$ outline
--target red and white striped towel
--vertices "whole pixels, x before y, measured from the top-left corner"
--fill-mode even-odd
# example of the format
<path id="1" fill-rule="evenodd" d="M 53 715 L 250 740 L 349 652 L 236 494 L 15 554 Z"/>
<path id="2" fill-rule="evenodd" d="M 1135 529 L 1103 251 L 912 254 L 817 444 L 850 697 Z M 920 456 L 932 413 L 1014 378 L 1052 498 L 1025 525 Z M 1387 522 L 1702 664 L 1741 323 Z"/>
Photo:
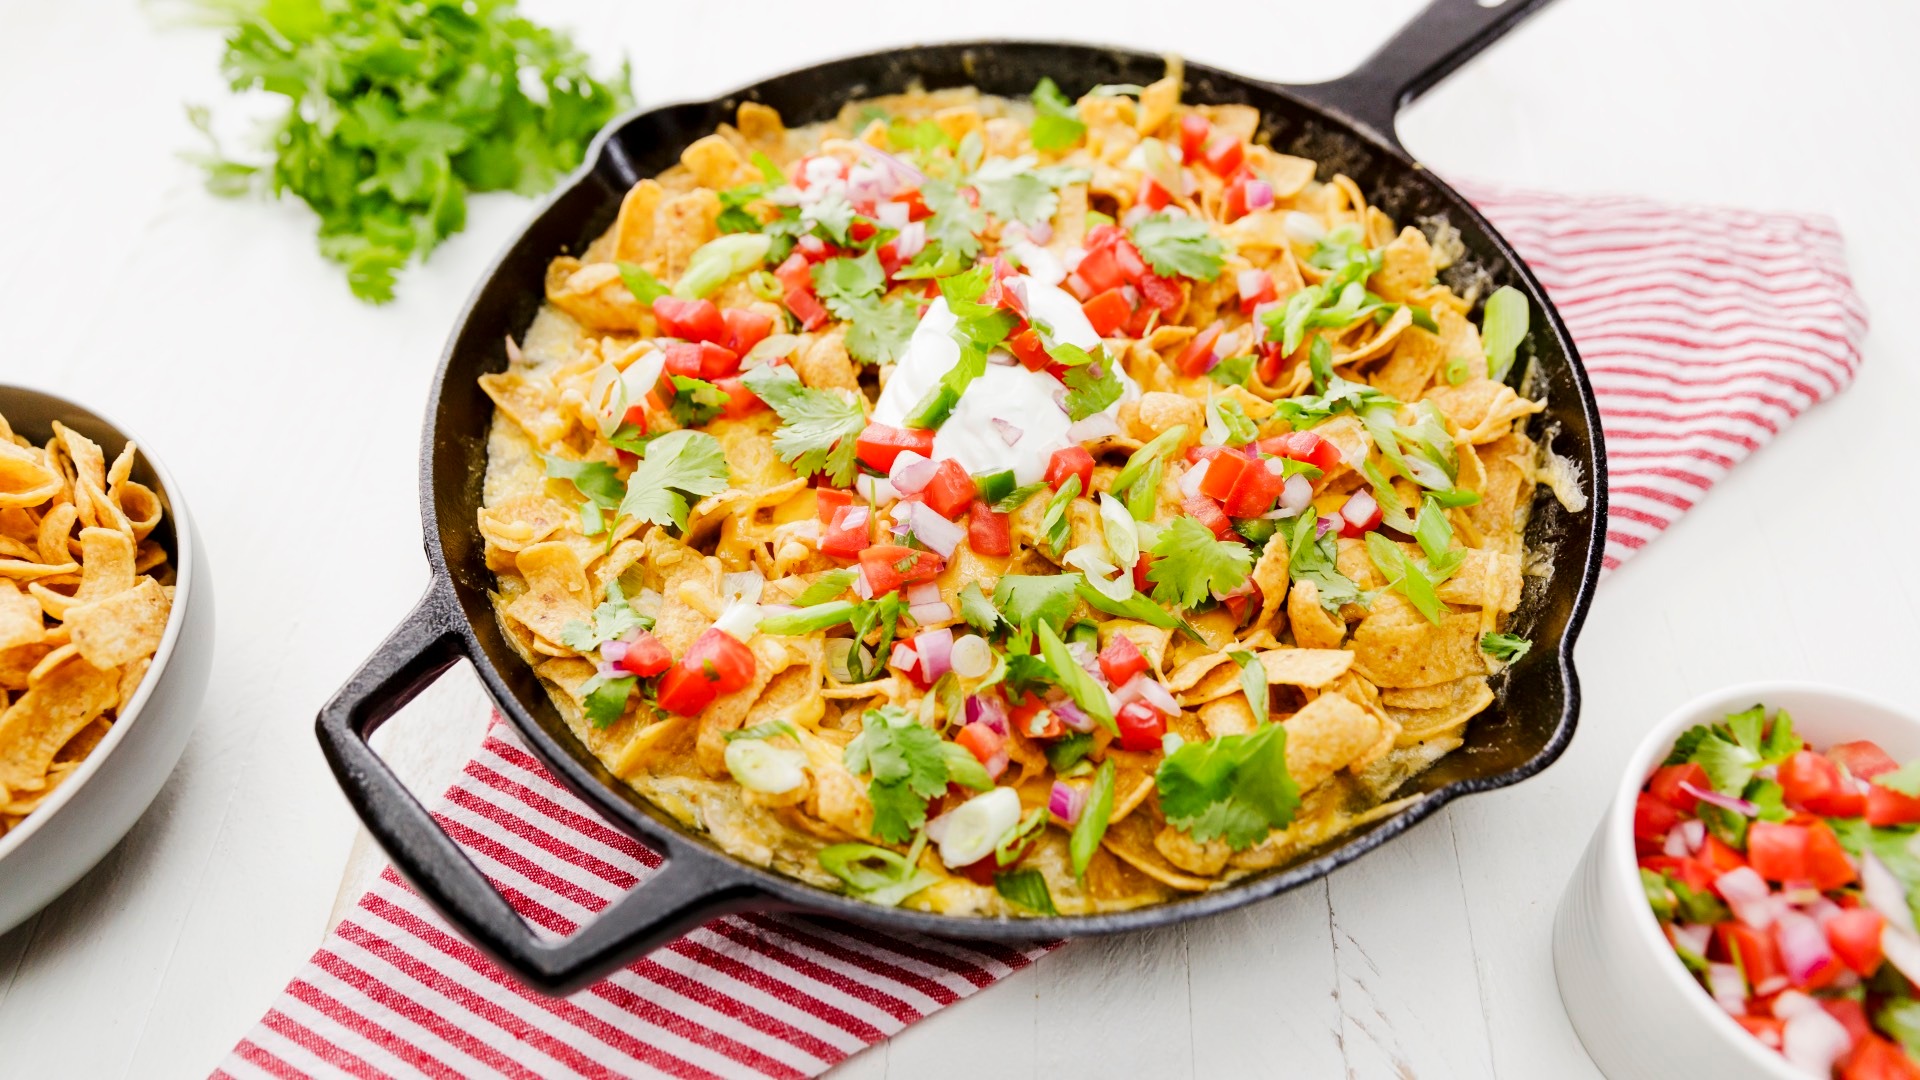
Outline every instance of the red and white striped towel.
<path id="1" fill-rule="evenodd" d="M 457 936 L 389 868 L 221 1066 L 218 1076 L 468 1077 L 808 1076 L 1025 966 L 1048 950 L 882 933 L 836 920 L 795 916 L 738 916 L 718 919 L 569 999 L 549 999 L 522 989 Z M 1600 401 L 1610 462 L 1608 569 L 1617 567 L 1687 510 L 1722 476 L 1804 410 L 1852 381 L 1867 320 L 1846 276 L 1839 232 L 1828 218 L 1671 206 L 1624 198 L 1575 198 L 1474 186 L 1465 189 L 1533 266 L 1575 336 Z M 553 932 L 567 934 L 647 876 L 659 857 L 603 822 L 551 778 L 499 722 L 437 810 L 439 820 L 527 919 Z"/>

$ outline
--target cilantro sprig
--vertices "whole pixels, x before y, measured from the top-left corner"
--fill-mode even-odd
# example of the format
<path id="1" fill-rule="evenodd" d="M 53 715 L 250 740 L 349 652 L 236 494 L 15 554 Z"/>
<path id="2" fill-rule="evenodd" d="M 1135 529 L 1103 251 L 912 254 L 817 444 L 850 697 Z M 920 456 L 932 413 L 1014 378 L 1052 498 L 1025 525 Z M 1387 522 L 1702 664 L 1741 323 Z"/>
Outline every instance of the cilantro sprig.
<path id="1" fill-rule="evenodd" d="M 862 733 L 847 746 L 842 760 L 852 773 L 869 775 L 868 796 L 874 810 L 873 835 L 888 843 L 905 843 L 926 821 L 927 803 L 954 782 L 983 791 L 993 784 L 967 749 L 945 742 L 901 707 L 885 706 L 864 713 Z M 961 763 L 954 751 L 967 758 Z"/>
<path id="2" fill-rule="evenodd" d="M 1217 539 L 1211 530 L 1194 518 L 1184 516 L 1175 519 L 1164 528 L 1149 549 L 1156 557 L 1146 573 L 1153 585 L 1152 598 L 1161 603 L 1191 609 L 1212 596 L 1223 596 L 1241 586 L 1251 574 L 1252 554 L 1245 544 Z"/>
<path id="3" fill-rule="evenodd" d="M 1271 830 L 1289 825 L 1299 804 L 1299 791 L 1285 764 L 1286 731 L 1283 725 L 1268 722 L 1251 734 L 1221 736 L 1205 741 L 1184 744 L 1163 759 L 1154 776 L 1160 804 L 1168 822 L 1202 844 L 1220 837 L 1238 851 L 1263 841 Z"/>
<path id="4" fill-rule="evenodd" d="M 819 297 L 834 316 L 850 323 L 846 337 L 847 352 L 855 359 L 868 364 L 890 363 L 901 358 L 919 320 L 914 307 L 905 301 L 882 299 L 886 286 L 886 274 L 874 252 L 869 251 L 859 256 L 829 259 L 813 266 L 811 273 Z"/>
<path id="5" fill-rule="evenodd" d="M 647 444 L 645 457 L 636 465 L 628 480 L 626 491 L 618 510 L 618 518 L 630 517 L 684 530 L 691 507 L 688 501 L 724 491 L 731 475 L 718 439 L 702 431 L 679 430 L 662 435 Z"/>
<path id="6" fill-rule="evenodd" d="M 320 253 L 343 266 L 354 295 L 375 304 L 391 300 L 398 271 L 464 226 L 469 192 L 539 193 L 579 163 L 592 136 L 630 102 L 628 69 L 605 83 L 593 76 L 571 37 L 525 18 L 513 0 L 428 0 L 407 5 L 368 0 L 335 0 L 327 3 L 198 3 L 194 8 L 226 34 L 222 68 L 235 91 L 260 91 L 286 98 L 286 107 L 261 140 L 272 160 L 249 163 L 228 158 L 217 146 L 196 158 L 216 195 L 294 194 L 318 214 Z M 205 109 L 192 109 L 189 115 L 205 130 Z"/>
<path id="7" fill-rule="evenodd" d="M 859 404 L 829 391 L 805 387 L 791 367 L 780 365 L 760 365 L 742 375 L 743 384 L 778 414 L 783 424 L 774 434 L 773 447 L 777 454 L 803 476 L 824 471 L 837 486 L 851 485 L 856 467 L 855 441 L 866 425 L 866 415 Z"/>
<path id="8" fill-rule="evenodd" d="M 1174 216 L 1164 212 L 1145 217 L 1135 224 L 1132 231 L 1134 244 L 1156 273 L 1168 276 L 1179 275 L 1210 282 L 1218 277 L 1224 264 L 1225 246 L 1212 232 L 1206 221 L 1188 215 Z"/>
<path id="9" fill-rule="evenodd" d="M 1679 736 L 1666 764 L 1696 763 L 1702 767 L 1715 791 L 1735 797 L 1746 797 L 1757 771 L 1764 766 L 1778 764 L 1804 747 L 1803 741 L 1794 733 L 1790 716 L 1784 709 L 1776 711 L 1770 724 L 1763 706 L 1757 705 L 1750 709 L 1727 715 L 1721 723 L 1695 726 Z"/>

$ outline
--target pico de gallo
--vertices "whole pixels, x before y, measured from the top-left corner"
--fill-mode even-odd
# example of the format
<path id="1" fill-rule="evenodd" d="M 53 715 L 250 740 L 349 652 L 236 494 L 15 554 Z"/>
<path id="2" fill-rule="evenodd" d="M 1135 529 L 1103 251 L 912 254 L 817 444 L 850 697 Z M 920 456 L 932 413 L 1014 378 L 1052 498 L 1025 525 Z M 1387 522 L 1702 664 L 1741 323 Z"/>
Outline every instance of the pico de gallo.
<path id="1" fill-rule="evenodd" d="M 1680 960 L 1717 1004 L 1758 1040 L 1807 1074 L 1825 1080 L 1920 1080 L 1920 935 L 1916 935 L 1915 904 L 1920 895 L 1920 758 L 1900 766 L 1877 744 L 1862 739 L 1815 750 L 1795 734 L 1788 713 L 1756 707 L 1684 732 L 1665 761 L 1650 774 L 1636 800 L 1632 832 L 1648 906 Z"/>

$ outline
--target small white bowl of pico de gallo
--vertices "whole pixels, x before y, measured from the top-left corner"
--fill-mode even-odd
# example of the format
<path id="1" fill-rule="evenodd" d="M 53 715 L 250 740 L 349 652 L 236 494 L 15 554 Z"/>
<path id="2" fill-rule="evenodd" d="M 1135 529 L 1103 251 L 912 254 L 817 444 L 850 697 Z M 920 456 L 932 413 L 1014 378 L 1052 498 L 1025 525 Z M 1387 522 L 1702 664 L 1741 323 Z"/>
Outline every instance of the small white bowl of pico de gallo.
<path id="1" fill-rule="evenodd" d="M 1553 928 L 1556 977 L 1568 1015 L 1594 1062 L 1610 1080 L 1684 1076 L 1840 1080 L 1920 1080 L 1920 719 L 1888 703 L 1847 690 L 1796 682 L 1740 685 L 1698 697 L 1663 720 L 1637 750 L 1563 898 Z"/>

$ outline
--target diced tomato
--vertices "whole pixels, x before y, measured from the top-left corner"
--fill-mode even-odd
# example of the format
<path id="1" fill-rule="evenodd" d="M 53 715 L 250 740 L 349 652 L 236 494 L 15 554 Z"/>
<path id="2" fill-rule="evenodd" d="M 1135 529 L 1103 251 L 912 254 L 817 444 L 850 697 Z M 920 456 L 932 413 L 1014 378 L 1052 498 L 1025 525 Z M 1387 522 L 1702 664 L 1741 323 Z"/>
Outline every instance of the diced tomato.
<path id="1" fill-rule="evenodd" d="M 1920 822 L 1920 798 L 1908 796 L 1876 783 L 1871 783 L 1867 795 L 1866 819 L 1875 827 L 1907 824 Z"/>
<path id="2" fill-rule="evenodd" d="M 702 360 L 700 343 L 680 343 L 669 343 L 664 350 L 665 357 L 664 370 L 667 375 L 678 375 L 689 378 L 702 378 Z"/>
<path id="3" fill-rule="evenodd" d="M 1637 841 L 1653 844 L 1656 848 L 1663 843 L 1669 831 L 1679 820 L 1679 813 L 1670 806 L 1643 791 L 1637 796 L 1633 822 L 1633 835 Z"/>
<path id="4" fill-rule="evenodd" d="M 1263 270 L 1260 274 L 1261 284 L 1258 290 L 1251 296 L 1242 295 L 1239 302 L 1240 309 L 1243 315 L 1251 316 L 1254 310 L 1262 304 L 1277 300 L 1277 289 L 1271 275 Z"/>
<path id="5" fill-rule="evenodd" d="M 1647 782 L 1647 791 L 1663 802 L 1686 814 L 1692 814 L 1697 806 L 1699 798 L 1681 789 L 1680 784 L 1685 782 L 1701 790 L 1710 790 L 1710 784 L 1704 769 L 1696 763 L 1688 762 L 1683 764 L 1662 766 L 1654 771 Z"/>
<path id="6" fill-rule="evenodd" d="M 1137 283 L 1152 272 L 1137 248 L 1130 240 L 1122 239 L 1114 244 L 1112 250 L 1120 273 L 1127 281 Z"/>
<path id="7" fill-rule="evenodd" d="M 796 251 L 788 256 L 773 273 L 785 292 L 801 291 L 812 294 L 813 288 L 810 265 L 805 256 Z"/>
<path id="8" fill-rule="evenodd" d="M 1832 916 L 1824 927 L 1831 949 L 1850 968 L 1864 977 L 1873 974 L 1882 962 L 1881 936 L 1886 922 L 1885 917 L 1872 908 L 1851 908 Z"/>
<path id="9" fill-rule="evenodd" d="M 1113 246 L 1090 249 L 1073 271 L 1096 293 L 1118 288 L 1126 282 L 1119 268 Z"/>
<path id="10" fill-rule="evenodd" d="M 883 474 L 889 472 L 901 451 L 910 450 L 927 457 L 932 455 L 935 433 L 930 430 L 897 427 L 875 423 L 870 425 L 857 437 L 856 454 L 860 461 Z"/>
<path id="11" fill-rule="evenodd" d="M 1835 745 L 1827 751 L 1826 756 L 1837 764 L 1844 766 L 1852 776 L 1866 781 L 1884 773 L 1894 771 L 1899 765 L 1875 743 L 1864 740 Z"/>
<path id="12" fill-rule="evenodd" d="M 1159 310 L 1162 314 L 1170 317 L 1184 302 L 1184 295 L 1180 287 L 1168 278 L 1152 273 L 1147 273 L 1140 277 L 1137 283 L 1140 292 L 1147 304 Z"/>
<path id="13" fill-rule="evenodd" d="M 830 315 L 825 307 L 811 291 L 789 290 L 784 298 L 788 310 L 804 329 L 809 331 L 817 329 L 828 321 Z"/>
<path id="14" fill-rule="evenodd" d="M 1272 509 L 1284 487 L 1284 480 L 1264 461 L 1251 463 L 1249 468 L 1242 472 L 1225 502 L 1225 511 L 1229 517 L 1240 518 L 1258 517 Z"/>
<path id="15" fill-rule="evenodd" d="M 711 382 L 737 373 L 740 366 L 739 356 L 732 350 L 713 342 L 702 342 L 697 345 L 700 358 L 700 377 Z"/>
<path id="16" fill-rule="evenodd" d="M 1035 697 L 1027 697 L 1011 706 L 1009 713 L 1009 725 L 1031 738 L 1046 739 L 1058 738 L 1065 733 L 1065 725 L 1046 705 L 1045 701 Z"/>
<path id="17" fill-rule="evenodd" d="M 1835 890 L 1858 880 L 1858 875 L 1846 851 L 1829 825 L 1824 821 L 1816 819 L 1803 826 L 1807 831 L 1807 861 L 1808 875 L 1818 889 L 1824 892 Z"/>
<path id="18" fill-rule="evenodd" d="M 1756 821 L 1748 829 L 1747 855 L 1750 865 L 1764 878 L 1772 882 L 1805 881 L 1811 878 L 1808 854 L 1808 830 L 1807 826 Z"/>
<path id="19" fill-rule="evenodd" d="M 1209 528 L 1215 535 L 1217 539 L 1226 540 L 1237 536 L 1227 515 L 1218 503 L 1204 496 L 1194 496 L 1183 501 L 1183 508 L 1188 515 L 1193 517 Z"/>
<path id="20" fill-rule="evenodd" d="M 876 256 L 888 278 L 892 278 L 907 260 L 898 254 L 897 241 L 890 239 L 874 249 Z"/>
<path id="21" fill-rule="evenodd" d="M 975 554 L 1004 556 L 1011 554 L 1010 515 L 996 512 L 986 502 L 975 500 L 969 512 L 968 531 L 968 545 Z"/>
<path id="22" fill-rule="evenodd" d="M 1152 585 L 1147 575 L 1155 556 L 1143 553 L 1133 567 L 1132 574 L 1135 589 L 1143 593 L 1151 591 Z"/>
<path id="23" fill-rule="evenodd" d="M 1909 1059 L 1898 1044 L 1876 1034 L 1870 1034 L 1855 1043 L 1850 1054 L 1841 1061 L 1840 1080 L 1920 1080 L 1920 1067 Z"/>
<path id="24" fill-rule="evenodd" d="M 1642 856 L 1637 861 L 1641 868 L 1658 873 L 1671 875 L 1696 891 L 1710 890 L 1715 876 L 1710 867 L 1690 857 L 1678 857 L 1659 854 Z"/>
<path id="25" fill-rule="evenodd" d="M 1125 336 L 1136 338 L 1144 338 L 1160 313 L 1156 308 L 1149 304 L 1142 304 L 1134 310 L 1123 328 Z"/>
<path id="26" fill-rule="evenodd" d="M 1713 870 L 1716 876 L 1748 866 L 1745 857 L 1738 851 L 1709 832 L 1699 859 Z"/>
<path id="27" fill-rule="evenodd" d="M 1249 579 L 1242 582 L 1241 586 L 1220 598 L 1236 626 L 1243 624 L 1247 611 L 1259 595 L 1257 586 Z"/>
<path id="28" fill-rule="evenodd" d="M 1282 352 L 1280 343 L 1261 341 L 1257 347 L 1259 358 L 1256 370 L 1262 382 L 1272 385 L 1277 383 L 1287 355 Z"/>
<path id="29" fill-rule="evenodd" d="M 1068 477 L 1078 475 L 1080 482 L 1081 495 L 1091 496 L 1094 461 L 1090 453 L 1082 446 L 1068 446 L 1054 451 L 1050 457 L 1044 477 L 1045 481 L 1055 492 L 1064 486 Z"/>
<path id="30" fill-rule="evenodd" d="M 1138 191 L 1137 202 L 1152 211 L 1158 211 L 1165 208 L 1171 202 L 1171 196 L 1167 189 L 1150 176 L 1143 176 Z"/>
<path id="31" fill-rule="evenodd" d="M 1233 221 L 1248 214 L 1247 197 L 1247 185 L 1249 177 L 1244 174 L 1235 177 L 1227 186 L 1224 193 L 1226 220 Z"/>
<path id="32" fill-rule="evenodd" d="M 1202 459 L 1207 462 L 1206 471 L 1200 485 L 1200 493 L 1216 500 L 1226 500 L 1243 474 L 1251 467 L 1259 467 L 1241 454 L 1214 447 L 1209 449 L 1224 450 Z"/>
<path id="33" fill-rule="evenodd" d="M 1204 374 L 1215 365 L 1214 348 L 1224 328 L 1224 322 L 1215 320 L 1192 339 L 1176 360 L 1175 368 L 1183 375 L 1194 376 Z"/>
<path id="34" fill-rule="evenodd" d="M 834 511 L 832 518 L 821 539 L 819 549 L 823 554 L 840 558 L 855 558 L 871 545 L 871 520 L 864 506 L 841 506 Z M 858 524 L 850 524 L 849 519 L 857 509 L 862 515 Z"/>
<path id="35" fill-rule="evenodd" d="M 954 742 L 966 749 L 983 765 L 989 762 L 1005 747 L 1006 737 L 984 722 L 974 722 L 964 725 L 954 736 Z"/>
<path id="36" fill-rule="evenodd" d="M 1202 160 L 1209 169 L 1222 178 L 1230 177 L 1241 168 L 1245 160 L 1246 145 L 1230 134 L 1223 133 L 1210 140 L 1203 153 Z"/>
<path id="37" fill-rule="evenodd" d="M 652 306 L 656 319 L 664 335 L 691 341 L 719 342 L 725 338 L 726 327 L 718 310 L 712 302 L 704 299 L 689 301 L 670 296 L 661 296 L 654 300 Z"/>
<path id="38" fill-rule="evenodd" d="M 1209 120 L 1200 114 L 1190 112 L 1183 116 L 1180 123 L 1179 136 L 1183 160 L 1186 164 L 1193 164 L 1199 160 L 1212 134 L 1212 126 Z"/>
<path id="39" fill-rule="evenodd" d="M 682 715 L 694 715 L 718 696 L 740 690 L 752 682 L 755 672 L 755 662 L 751 649 L 731 635 L 717 628 L 710 628 L 699 637 L 679 662 L 661 676 L 657 697 L 660 708 Z"/>
<path id="40" fill-rule="evenodd" d="M 648 631 L 641 631 L 637 638 L 629 644 L 619 666 L 627 672 L 644 677 L 655 675 L 665 671 L 672 663 L 671 654 L 664 645 Z"/>
<path id="41" fill-rule="evenodd" d="M 1732 1018 L 1759 1041 L 1771 1049 L 1778 1050 L 1783 1046 L 1783 1038 L 1784 1022 L 1773 1017 L 1752 1015 L 1743 1015 Z"/>
<path id="42" fill-rule="evenodd" d="M 906 204 L 909 209 L 909 221 L 920 221 L 932 216 L 932 212 L 925 202 L 923 195 L 917 187 L 898 191 L 892 196 L 892 201 Z"/>
<path id="43" fill-rule="evenodd" d="M 815 490 L 817 515 L 822 525 L 830 525 L 834 520 L 836 511 L 841 508 L 851 506 L 853 502 L 853 493 L 845 490 L 821 487 Z"/>
<path id="44" fill-rule="evenodd" d="M 1132 313 L 1132 309 L 1125 296 L 1119 288 L 1109 288 L 1100 292 L 1082 304 L 1083 311 L 1098 335 L 1104 338 L 1113 336 L 1114 332 L 1122 327 Z"/>
<path id="45" fill-rule="evenodd" d="M 722 414 L 730 419 L 739 419 L 766 408 L 765 403 L 746 386 L 743 379 L 737 376 L 717 378 L 714 383 L 729 397 Z"/>
<path id="46" fill-rule="evenodd" d="M 978 490 L 973 478 L 957 460 L 948 459 L 941 462 L 919 497 L 922 502 L 945 518 L 955 521 L 977 497 Z"/>
<path id="47" fill-rule="evenodd" d="M 877 226 L 871 221 L 861 218 L 856 218 L 850 222 L 847 234 L 850 240 L 856 243 L 862 243 L 872 238 L 878 231 Z"/>
<path id="48" fill-rule="evenodd" d="M 1029 370 L 1043 371 L 1053 363 L 1038 332 L 1031 327 L 1020 333 L 1013 335 L 1006 340 L 1007 349 Z"/>
<path id="49" fill-rule="evenodd" d="M 1088 252 L 1109 248 L 1126 236 L 1125 232 L 1115 224 L 1109 222 L 1096 225 L 1087 232 L 1082 247 Z"/>
<path id="50" fill-rule="evenodd" d="M 1826 757 L 1809 750 L 1801 750 L 1790 757 L 1778 767 L 1778 780 L 1783 790 L 1784 800 L 1789 807 L 1821 815 L 1848 817 L 1861 816 L 1865 810 L 1865 796 L 1852 788 L 1841 775 L 1839 767 Z"/>
<path id="51" fill-rule="evenodd" d="M 1100 668 L 1111 686 L 1120 687 L 1137 675 L 1148 670 L 1150 664 L 1130 637 L 1122 633 L 1115 633 L 1097 657 Z"/>
<path id="52" fill-rule="evenodd" d="M 1125 750 L 1137 752 L 1149 752 L 1160 748 L 1165 731 L 1165 722 L 1161 714 L 1144 703 L 1135 701 L 1123 706 L 1115 715 L 1119 744 Z"/>
<path id="53" fill-rule="evenodd" d="M 1737 921 L 1731 920 L 1714 925 L 1715 936 L 1727 958 L 1741 966 L 1747 978 L 1749 988 L 1756 997 L 1771 993 L 1787 985 L 1782 962 L 1775 942 L 1770 934 L 1747 926 Z"/>
<path id="54" fill-rule="evenodd" d="M 811 263 L 818 263 L 834 257 L 839 253 L 837 247 L 814 235 L 801 236 L 796 242 L 795 250 Z"/>
<path id="55" fill-rule="evenodd" d="M 1262 452 L 1304 462 L 1317 468 L 1324 474 L 1328 474 L 1343 462 L 1343 456 L 1336 445 L 1310 431 L 1296 431 L 1260 440 L 1258 444 Z"/>
<path id="56" fill-rule="evenodd" d="M 742 308 L 728 308 L 721 313 L 727 332 L 723 344 L 742 358 L 756 345 L 771 333 L 773 326 L 773 317 L 765 313 Z"/>
<path id="57" fill-rule="evenodd" d="M 1856 1043 L 1872 1034 L 1871 1024 L 1861 1001 L 1850 998 L 1828 998 L 1819 1000 L 1822 1007 L 1847 1030 L 1850 1039 Z"/>
<path id="58" fill-rule="evenodd" d="M 905 584 L 932 578 L 944 569 L 946 560 L 936 553 L 892 544 L 879 544 L 868 547 L 859 553 L 862 572 L 873 595 L 877 597 L 896 590 Z"/>

